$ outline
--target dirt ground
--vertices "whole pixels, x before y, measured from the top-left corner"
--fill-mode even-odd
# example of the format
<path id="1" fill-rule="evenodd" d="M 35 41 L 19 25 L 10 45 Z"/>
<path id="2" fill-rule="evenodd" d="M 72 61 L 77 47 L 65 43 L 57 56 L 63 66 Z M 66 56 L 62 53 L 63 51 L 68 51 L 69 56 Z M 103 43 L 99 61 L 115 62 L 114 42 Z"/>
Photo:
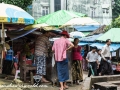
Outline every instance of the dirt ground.
<path id="1" fill-rule="evenodd" d="M 20 84 L 20 85 L 15 84 L 13 81 L 14 80 L 10 80 L 0 79 L 0 90 L 59 90 L 59 87 L 55 86 L 54 87 L 50 84 L 52 83 L 43 83 L 45 84 L 42 83 L 39 87 L 35 87 L 35 85 L 33 86 L 28 86 L 31 84 L 27 83 L 26 83 L 23 85 Z M 80 85 L 71 85 L 73 86 L 69 85 L 69 89 L 67 90 L 86 90 L 82 88 L 84 88 L 83 83 L 85 82 L 83 81 Z M 83 74 L 84 78 L 84 81 L 85 79 L 87 76 L 87 72 L 84 72 L 84 76 Z"/>

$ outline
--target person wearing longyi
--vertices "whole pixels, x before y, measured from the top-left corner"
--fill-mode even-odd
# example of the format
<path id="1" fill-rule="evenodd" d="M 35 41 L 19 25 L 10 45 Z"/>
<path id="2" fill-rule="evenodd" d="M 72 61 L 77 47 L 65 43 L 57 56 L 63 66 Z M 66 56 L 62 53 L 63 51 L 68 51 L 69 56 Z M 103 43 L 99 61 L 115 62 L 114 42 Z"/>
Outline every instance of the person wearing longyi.
<path id="1" fill-rule="evenodd" d="M 111 62 L 110 64 L 111 60 L 111 56 L 110 49 L 111 41 L 112 40 L 108 39 L 106 40 L 106 44 L 103 46 L 101 54 L 102 58 L 102 65 L 103 63 L 102 69 L 100 75 L 112 75 L 113 73 L 112 67 L 111 66 Z"/>
<path id="2" fill-rule="evenodd" d="M 35 44 L 35 57 L 37 65 L 37 70 L 36 74 L 42 76 L 42 77 L 41 81 L 44 82 L 50 82 L 48 81 L 44 78 L 44 75 L 46 75 L 46 59 L 48 56 L 48 48 L 49 50 L 51 46 L 52 46 L 49 40 L 50 34 L 50 32 L 46 31 L 43 30 L 43 34 L 38 37 Z"/>
<path id="3" fill-rule="evenodd" d="M 59 90 L 63 90 L 68 88 L 67 84 L 66 86 L 66 82 L 69 78 L 69 74 L 68 63 L 67 55 L 67 51 L 73 47 L 75 46 L 66 38 L 69 38 L 69 33 L 68 35 L 67 31 L 64 31 L 61 33 L 62 37 L 61 38 L 55 41 L 54 42 L 52 49 L 52 50 L 55 54 L 55 58 L 57 66 L 58 79 L 60 83 L 60 87 L 61 86 Z"/>
<path id="4" fill-rule="evenodd" d="M 82 63 L 82 59 L 81 50 L 81 46 L 78 45 L 79 41 L 78 37 L 77 39 L 76 37 L 74 40 L 74 47 L 72 49 L 72 72 L 73 82 L 79 85 L 81 81 L 82 83 L 83 80 L 83 76 Z"/>

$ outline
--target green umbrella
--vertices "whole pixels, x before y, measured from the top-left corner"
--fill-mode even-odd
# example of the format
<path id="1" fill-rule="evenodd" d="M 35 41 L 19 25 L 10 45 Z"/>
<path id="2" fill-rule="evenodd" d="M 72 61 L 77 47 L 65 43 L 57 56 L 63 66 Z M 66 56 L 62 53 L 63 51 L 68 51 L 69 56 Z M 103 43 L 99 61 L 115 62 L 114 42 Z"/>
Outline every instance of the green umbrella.
<path id="1" fill-rule="evenodd" d="M 112 42 L 120 42 L 120 28 L 113 28 L 108 31 L 103 35 L 96 40 L 102 41 L 106 41 L 107 39 L 111 39 Z"/>
<path id="2" fill-rule="evenodd" d="M 87 15 L 80 13 L 75 12 L 71 11 L 61 10 L 50 14 L 37 19 L 36 21 L 36 25 L 37 24 L 45 23 L 52 26 L 61 26 L 62 25 L 73 18 L 81 17 L 85 17 Z"/>

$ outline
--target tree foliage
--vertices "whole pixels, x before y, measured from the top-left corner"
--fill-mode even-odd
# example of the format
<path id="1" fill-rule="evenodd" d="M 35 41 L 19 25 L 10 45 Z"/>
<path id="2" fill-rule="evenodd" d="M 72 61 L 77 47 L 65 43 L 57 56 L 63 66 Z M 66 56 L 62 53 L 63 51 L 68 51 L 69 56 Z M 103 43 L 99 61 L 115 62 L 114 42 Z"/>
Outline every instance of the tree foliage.
<path id="1" fill-rule="evenodd" d="M 106 26 L 105 31 L 107 31 L 112 28 L 120 28 L 120 15 L 119 17 L 114 19 L 111 24 L 111 25 Z"/>
<path id="2" fill-rule="evenodd" d="M 115 5 L 114 3 L 112 11 L 113 19 L 117 18 L 120 14 L 120 0 L 113 0 L 115 1 Z"/>
<path id="3" fill-rule="evenodd" d="M 27 10 L 27 6 L 31 5 L 33 0 L 0 0 L 0 3 L 5 2 L 3 3 L 11 4 L 15 5 L 22 8 L 22 9 Z"/>
<path id="4" fill-rule="evenodd" d="M 120 0 L 114 0 L 115 2 L 113 6 L 112 12 L 113 20 L 111 24 L 107 26 L 106 25 L 105 31 L 107 31 L 112 28 L 120 28 Z"/>

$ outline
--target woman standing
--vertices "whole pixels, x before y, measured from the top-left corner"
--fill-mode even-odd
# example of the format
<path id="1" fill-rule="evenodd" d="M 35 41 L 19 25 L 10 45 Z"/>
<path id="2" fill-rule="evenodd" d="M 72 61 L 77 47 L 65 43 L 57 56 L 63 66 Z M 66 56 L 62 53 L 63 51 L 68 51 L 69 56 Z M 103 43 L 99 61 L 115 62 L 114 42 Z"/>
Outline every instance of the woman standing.
<path id="1" fill-rule="evenodd" d="M 72 64 L 72 73 L 74 84 L 76 81 L 76 84 L 78 84 L 83 81 L 83 77 L 82 64 L 82 57 L 80 51 L 81 53 L 81 46 L 78 45 L 79 41 L 78 37 L 77 39 L 76 37 L 74 40 L 74 46 L 72 50 L 72 61 L 73 59 Z"/>

